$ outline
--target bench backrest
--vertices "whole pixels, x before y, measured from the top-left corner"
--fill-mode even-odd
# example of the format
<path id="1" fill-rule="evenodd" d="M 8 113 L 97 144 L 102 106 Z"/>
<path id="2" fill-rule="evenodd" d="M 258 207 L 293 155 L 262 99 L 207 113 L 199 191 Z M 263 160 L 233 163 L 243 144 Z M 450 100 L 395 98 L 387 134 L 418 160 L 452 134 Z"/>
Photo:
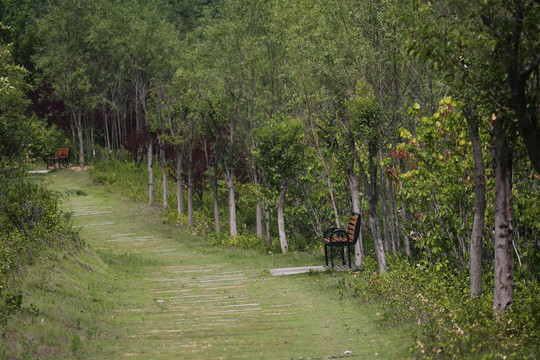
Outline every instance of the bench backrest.
<path id="1" fill-rule="evenodd" d="M 57 153 L 56 157 L 59 158 L 69 158 L 70 156 L 70 147 L 59 147 L 61 148 L 57 148 Z"/>
<path id="2" fill-rule="evenodd" d="M 350 220 L 347 229 L 347 233 L 348 241 L 352 243 L 356 243 L 360 233 L 361 223 L 361 218 L 360 214 L 356 213 L 353 212 L 350 217 Z"/>

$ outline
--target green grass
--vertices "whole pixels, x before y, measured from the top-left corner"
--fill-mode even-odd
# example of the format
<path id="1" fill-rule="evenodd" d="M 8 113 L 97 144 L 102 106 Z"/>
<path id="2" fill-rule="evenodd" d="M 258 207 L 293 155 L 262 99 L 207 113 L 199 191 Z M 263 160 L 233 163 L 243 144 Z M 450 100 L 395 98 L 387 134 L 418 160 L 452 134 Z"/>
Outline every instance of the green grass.
<path id="1" fill-rule="evenodd" d="M 75 254 L 59 256 L 56 260 L 45 259 L 22 276 L 24 295 L 23 311 L 10 320 L 8 336 L 0 341 L 0 358 L 59 358 L 198 359 L 322 359 L 333 358 L 388 359 L 405 358 L 411 339 L 405 329 L 380 325 L 377 305 L 356 302 L 341 295 L 335 285 L 345 273 L 308 274 L 272 277 L 267 269 L 322 264 L 321 254 L 290 253 L 286 254 L 261 254 L 255 251 L 211 246 L 210 240 L 190 235 L 181 228 L 163 224 L 157 210 L 132 201 L 91 183 L 87 173 L 66 169 L 48 174 L 52 187 L 73 194 L 64 200 L 63 209 L 72 212 L 72 220 L 90 249 Z"/>

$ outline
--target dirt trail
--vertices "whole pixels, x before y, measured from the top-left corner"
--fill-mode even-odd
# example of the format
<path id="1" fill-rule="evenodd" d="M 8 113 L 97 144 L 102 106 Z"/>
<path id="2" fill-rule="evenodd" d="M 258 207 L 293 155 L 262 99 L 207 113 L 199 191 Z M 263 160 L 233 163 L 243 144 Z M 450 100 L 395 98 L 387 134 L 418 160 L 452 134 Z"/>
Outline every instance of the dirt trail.
<path id="1" fill-rule="evenodd" d="M 86 194 L 68 197 L 63 203 L 63 210 L 72 212 L 74 226 L 81 228 L 81 236 L 96 251 L 115 259 L 115 279 L 106 292 L 114 305 L 96 316 L 108 317 L 113 324 L 114 334 L 102 344 L 104 358 L 154 359 L 312 359 L 345 358 L 372 359 L 395 358 L 404 353 L 404 343 L 395 343 L 404 335 L 378 326 L 373 308 L 357 306 L 349 301 L 340 301 L 338 296 L 321 290 L 318 276 L 301 275 L 274 277 L 267 272 L 272 263 L 268 258 L 253 253 L 209 247 L 206 240 L 189 235 L 181 229 L 161 223 L 157 213 L 143 204 L 133 202 L 91 183 L 86 172 L 63 170 L 49 174 L 53 187 Z"/>

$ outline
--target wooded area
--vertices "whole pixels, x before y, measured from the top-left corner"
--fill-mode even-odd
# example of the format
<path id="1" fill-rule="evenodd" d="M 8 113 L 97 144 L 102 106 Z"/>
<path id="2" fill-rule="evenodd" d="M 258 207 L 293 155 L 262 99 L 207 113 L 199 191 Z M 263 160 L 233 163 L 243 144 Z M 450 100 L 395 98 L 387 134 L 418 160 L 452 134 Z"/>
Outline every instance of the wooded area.
<path id="1" fill-rule="evenodd" d="M 330 223 L 341 227 L 351 211 L 363 214 L 364 230 L 355 250 L 356 265 L 362 266 L 366 251 L 373 251 L 380 272 L 387 272 L 387 256 L 402 256 L 412 263 L 423 261 L 469 272 L 471 297 L 482 293 L 482 276 L 493 278 L 495 312 L 502 315 L 513 303 L 515 277 L 538 281 L 540 218 L 540 128 L 539 124 L 540 6 L 537 0 L 409 1 L 236 0 L 222 1 L 184 0 L 1 0 L 0 5 L 0 134 L 2 141 L 2 176 L 9 177 L 30 151 L 37 157 L 53 153 L 56 146 L 71 145 L 79 166 L 113 157 L 148 165 L 148 201 L 187 215 L 190 227 L 196 222 L 196 194 L 210 196 L 215 231 L 227 231 L 232 238 L 244 231 L 255 232 L 263 243 L 278 237 L 282 253 L 315 241 Z M 162 200 L 154 198 L 154 160 L 161 164 Z M 177 182 L 177 199 L 172 201 L 167 196 L 167 181 Z M 69 138 L 67 145 L 54 131 L 55 126 Z M 37 135 L 28 139 L 30 126 Z"/>

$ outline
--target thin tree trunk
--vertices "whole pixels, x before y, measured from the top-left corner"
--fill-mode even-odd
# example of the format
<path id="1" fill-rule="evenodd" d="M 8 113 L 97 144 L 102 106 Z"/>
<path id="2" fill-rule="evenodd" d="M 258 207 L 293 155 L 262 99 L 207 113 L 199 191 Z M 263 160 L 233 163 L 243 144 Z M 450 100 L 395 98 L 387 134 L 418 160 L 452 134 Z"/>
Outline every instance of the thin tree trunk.
<path id="1" fill-rule="evenodd" d="M 86 154 L 85 158 L 88 159 L 90 158 L 90 153 L 91 155 L 90 148 L 90 143 L 91 143 L 89 131 L 90 126 L 88 123 L 88 117 L 87 115 L 83 115 L 82 119 L 83 123 L 83 135 L 86 136 L 85 146 L 86 150 Z"/>
<path id="2" fill-rule="evenodd" d="M 324 179 L 327 185 L 329 192 L 332 206 L 334 213 L 336 226 L 340 228 L 340 223 L 335 198 L 333 192 L 332 184 L 330 179 L 329 172 L 326 166 L 326 163 L 322 154 L 319 144 L 318 137 L 313 124 L 312 117 L 312 113 L 311 106 L 307 90 L 305 83 L 303 69 L 303 62 L 301 62 L 301 79 L 305 97 L 307 106 L 310 128 L 316 147 L 317 153 L 321 161 L 323 167 L 324 173 Z"/>
<path id="3" fill-rule="evenodd" d="M 74 117 L 79 145 L 79 165 L 81 169 L 84 168 L 85 162 L 84 150 L 83 129 L 81 115 L 81 109 L 77 109 L 74 113 Z"/>
<path id="4" fill-rule="evenodd" d="M 388 195 L 386 187 L 386 180 L 384 175 L 382 163 L 381 163 L 380 168 L 381 174 L 380 181 L 381 206 L 383 221 L 383 226 L 384 242 L 386 251 L 390 252 L 391 247 L 395 255 L 395 248 L 396 247 L 392 248 L 391 241 L 391 236 L 389 228 L 391 225 L 391 219 L 389 207 L 387 199 Z M 383 150 L 379 149 L 379 158 L 382 162 L 382 151 Z"/>
<path id="5" fill-rule="evenodd" d="M 163 194 L 162 192 L 163 200 L 163 207 L 165 210 L 168 208 L 167 197 L 167 184 L 166 163 L 166 154 L 163 147 L 163 143 L 160 148 L 160 160 L 162 179 L 162 186 Z"/>
<path id="6" fill-rule="evenodd" d="M 279 198 L 277 207 L 278 225 L 278 229 L 281 248 L 283 254 L 287 252 L 288 248 L 285 229 L 284 212 L 284 208 L 285 200 L 286 196 L 287 186 L 286 180 L 282 180 L 280 186 Z"/>
<path id="7" fill-rule="evenodd" d="M 153 136 L 150 132 L 149 137 L 149 139 L 147 155 L 147 164 L 149 180 L 149 189 L 148 187 L 149 195 L 149 204 L 153 206 L 154 200 L 154 186 L 153 165 Z"/>
<path id="8" fill-rule="evenodd" d="M 256 232 L 258 237 L 262 239 L 264 239 L 263 218 L 264 215 L 263 210 L 263 201 L 262 199 L 258 199 L 256 205 Z M 259 177 L 256 167 L 254 170 L 254 183 L 255 187 L 259 187 Z"/>
<path id="9" fill-rule="evenodd" d="M 360 214 L 361 208 L 360 204 L 359 187 L 359 180 L 355 173 L 353 169 L 349 169 L 348 171 L 349 185 L 351 193 L 352 211 L 356 213 Z M 364 253 L 362 235 L 362 231 L 360 231 L 359 236 L 355 245 L 355 265 L 358 267 L 362 266 L 364 259 Z"/>
<path id="10" fill-rule="evenodd" d="M 369 204 L 369 220 L 373 236 L 379 272 L 385 273 L 387 270 L 386 260 L 379 225 L 377 208 L 378 204 L 377 175 L 377 167 L 375 163 L 377 151 L 375 142 L 370 142 L 369 146 L 369 166 L 370 178 L 368 190 Z"/>
<path id="11" fill-rule="evenodd" d="M 212 187 L 213 191 L 213 206 L 214 212 L 215 228 L 217 232 L 221 231 L 221 226 L 219 208 L 218 186 L 217 182 L 218 172 L 217 166 L 217 162 L 216 162 L 213 167 Z"/>
<path id="12" fill-rule="evenodd" d="M 272 246 L 272 242 L 270 230 L 270 220 L 271 220 L 269 211 L 265 211 L 266 232 L 266 239 L 268 246 Z"/>
<path id="13" fill-rule="evenodd" d="M 401 249 L 399 233 L 399 221 L 397 208 L 395 195 L 394 184 L 385 176 L 386 183 L 388 187 L 388 193 L 389 207 L 391 226 L 390 226 L 392 241 L 392 250 L 394 254 Z"/>
<path id="14" fill-rule="evenodd" d="M 74 123 L 74 122 L 73 119 L 70 125 L 71 130 L 72 134 L 73 148 L 74 154 L 74 158 L 77 158 L 78 154 L 77 147 L 77 143 L 75 134 Z"/>
<path id="15" fill-rule="evenodd" d="M 182 154 L 180 150 L 177 150 L 177 154 L 176 152 L 177 157 L 176 161 L 177 165 L 176 169 L 177 187 L 177 211 L 178 215 L 182 214 L 184 213 L 183 192 L 183 184 L 182 179 L 183 175 L 182 166 Z"/>
<path id="16" fill-rule="evenodd" d="M 402 223 L 403 239 L 404 249 L 408 260 L 410 260 L 411 254 L 410 241 L 405 229 L 405 225 L 408 223 L 407 211 L 405 203 L 403 201 L 401 202 L 402 208 Z"/>
<path id="17" fill-rule="evenodd" d="M 102 106 L 103 118 L 105 133 L 105 145 L 107 150 L 110 151 L 111 149 L 111 145 L 109 132 L 108 119 L 106 112 L 106 105 L 105 102 Z"/>
<path id="18" fill-rule="evenodd" d="M 230 170 L 226 170 L 225 175 L 227 186 L 228 191 L 229 221 L 229 230 L 230 236 L 235 236 L 239 233 L 237 232 L 236 213 L 235 196 L 234 187 L 234 176 Z"/>
<path id="19" fill-rule="evenodd" d="M 221 231 L 221 226 L 219 212 L 219 201 L 218 197 L 217 176 L 217 161 L 214 161 L 214 165 L 210 167 L 210 160 L 207 145 L 207 141 L 205 138 L 204 143 L 204 148 L 208 174 L 208 178 L 210 182 L 212 187 L 213 203 L 213 207 L 215 227 L 216 232 Z"/>
<path id="20" fill-rule="evenodd" d="M 475 198 L 473 226 L 470 243 L 470 291 L 471 297 L 475 297 L 481 293 L 482 289 L 482 242 L 486 204 L 485 193 L 486 189 L 485 176 L 481 144 L 478 125 L 478 119 L 471 109 L 465 109 L 467 115 L 467 119 L 473 152 L 473 157 L 475 165 Z"/>
<path id="21" fill-rule="evenodd" d="M 514 291 L 514 269 L 512 247 L 513 228 L 512 223 L 513 212 L 512 181 L 512 150 L 506 140 L 505 132 L 502 119 L 493 117 L 493 132 L 492 136 L 493 142 L 492 153 L 495 170 L 495 218 L 494 241 L 495 254 L 494 257 L 494 310 L 497 315 L 504 315 L 505 310 L 511 307 L 513 301 Z"/>
<path id="22" fill-rule="evenodd" d="M 187 170 L 188 174 L 187 185 L 187 202 L 188 224 L 192 228 L 194 224 L 193 214 L 194 208 L 193 204 L 194 190 L 193 188 L 194 184 L 193 158 L 193 148 L 189 144 L 187 152 L 188 159 L 187 164 L 188 168 Z"/>

